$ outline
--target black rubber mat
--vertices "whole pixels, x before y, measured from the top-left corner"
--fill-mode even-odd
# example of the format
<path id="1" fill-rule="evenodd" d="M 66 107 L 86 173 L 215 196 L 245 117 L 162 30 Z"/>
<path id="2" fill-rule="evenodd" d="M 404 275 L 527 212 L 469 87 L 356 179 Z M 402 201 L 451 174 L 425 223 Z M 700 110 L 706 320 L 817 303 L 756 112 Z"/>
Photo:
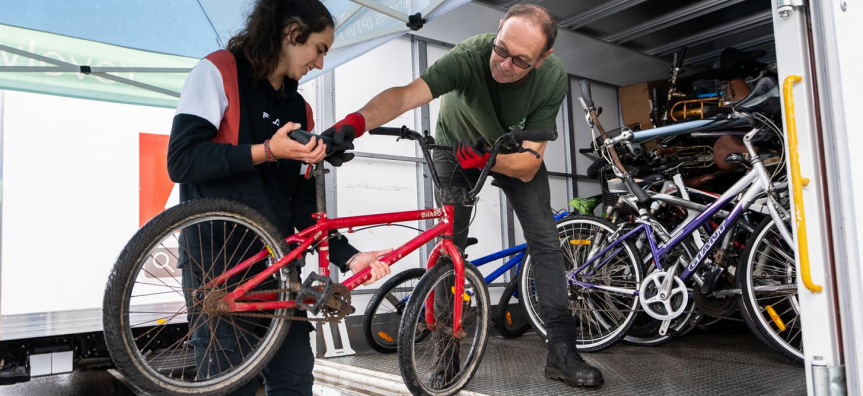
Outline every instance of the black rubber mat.
<path id="1" fill-rule="evenodd" d="M 727 333 L 705 332 L 694 333 L 657 347 L 640 347 L 619 343 L 613 347 L 600 352 L 583 355 L 587 361 L 601 369 L 605 377 L 605 385 L 597 389 L 575 389 L 556 381 L 548 380 L 543 375 L 547 349 L 541 339 L 532 334 L 515 339 L 490 338 L 488 348 L 478 371 L 466 389 L 483 394 L 504 396 L 593 394 L 616 395 L 806 395 L 806 383 L 804 369 L 783 357 L 747 332 Z M 364 352 L 360 355 L 328 359 L 333 362 L 399 375 L 397 354 L 383 355 L 373 352 Z"/>

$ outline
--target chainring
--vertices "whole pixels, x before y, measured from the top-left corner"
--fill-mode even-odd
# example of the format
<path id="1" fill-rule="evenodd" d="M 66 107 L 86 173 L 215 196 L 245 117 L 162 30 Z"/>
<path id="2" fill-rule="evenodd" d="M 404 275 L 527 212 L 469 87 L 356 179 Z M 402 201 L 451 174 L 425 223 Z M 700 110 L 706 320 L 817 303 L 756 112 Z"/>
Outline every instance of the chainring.
<path id="1" fill-rule="evenodd" d="M 685 310 L 688 302 L 689 292 L 682 280 L 678 276 L 674 276 L 673 284 L 668 298 L 664 300 L 659 296 L 659 291 L 663 282 L 669 274 L 665 271 L 657 271 L 647 276 L 642 282 L 639 292 L 639 302 L 643 310 L 652 317 L 658 320 L 671 320 L 680 316 Z"/>

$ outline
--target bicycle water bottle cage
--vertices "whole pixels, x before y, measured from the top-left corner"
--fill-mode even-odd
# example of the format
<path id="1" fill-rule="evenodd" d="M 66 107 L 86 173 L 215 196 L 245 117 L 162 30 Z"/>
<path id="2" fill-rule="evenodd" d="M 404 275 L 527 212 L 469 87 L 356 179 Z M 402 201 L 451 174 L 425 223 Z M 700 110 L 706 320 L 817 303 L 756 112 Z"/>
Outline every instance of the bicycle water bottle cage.
<path id="1" fill-rule="evenodd" d="M 321 276 L 312 271 L 303 283 L 295 301 L 298 307 L 307 311 L 313 315 L 317 315 L 324 306 L 325 302 L 330 295 L 332 286 L 332 281 L 329 277 Z M 312 299 L 316 301 L 313 305 L 305 303 L 306 299 Z M 317 282 L 320 284 L 316 286 L 312 285 Z"/>

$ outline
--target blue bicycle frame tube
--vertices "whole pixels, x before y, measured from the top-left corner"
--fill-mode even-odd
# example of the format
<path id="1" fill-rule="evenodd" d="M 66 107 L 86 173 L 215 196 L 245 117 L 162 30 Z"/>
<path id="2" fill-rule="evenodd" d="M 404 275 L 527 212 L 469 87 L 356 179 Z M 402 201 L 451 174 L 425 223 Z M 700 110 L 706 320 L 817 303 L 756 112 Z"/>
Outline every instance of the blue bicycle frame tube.
<path id="1" fill-rule="evenodd" d="M 489 284 L 511 269 L 514 266 L 518 266 L 516 273 L 517 273 L 527 248 L 527 244 L 520 244 L 520 245 L 470 261 L 474 266 L 478 267 L 493 261 L 518 253 L 518 254 L 485 278 L 485 283 Z M 556 213 L 554 216 L 555 222 L 570 214 L 566 211 L 561 211 L 560 213 Z"/>
<path id="2" fill-rule="evenodd" d="M 475 260 L 469 260 L 474 266 L 478 267 L 493 261 L 516 254 L 524 252 L 526 249 L 526 244 L 522 244 L 479 258 Z"/>
<path id="3" fill-rule="evenodd" d="M 658 137 L 666 137 L 683 134 L 690 134 L 694 130 L 710 123 L 715 122 L 715 120 L 696 120 L 675 124 L 640 131 L 633 132 L 632 143 L 643 142 Z"/>

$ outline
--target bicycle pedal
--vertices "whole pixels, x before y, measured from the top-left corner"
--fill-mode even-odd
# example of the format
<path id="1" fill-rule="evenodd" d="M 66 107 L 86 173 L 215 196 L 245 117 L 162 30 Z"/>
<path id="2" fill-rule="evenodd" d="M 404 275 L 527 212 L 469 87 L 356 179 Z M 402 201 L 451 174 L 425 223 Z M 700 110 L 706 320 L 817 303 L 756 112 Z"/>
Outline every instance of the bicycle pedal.
<path id="1" fill-rule="evenodd" d="M 330 278 L 311 272 L 301 286 L 295 301 L 298 307 L 307 311 L 313 315 L 318 315 L 324 306 L 326 299 L 330 297 L 333 283 Z M 306 303 L 305 300 L 312 300 L 313 304 Z M 322 285 L 314 286 L 314 282 L 318 282 Z"/>
<path id="2" fill-rule="evenodd" d="M 715 269 L 709 274 L 705 277 L 703 285 L 701 289 L 701 293 L 705 295 L 712 293 L 716 288 L 716 286 L 720 278 L 724 271 L 724 269 L 720 267 Z"/>

